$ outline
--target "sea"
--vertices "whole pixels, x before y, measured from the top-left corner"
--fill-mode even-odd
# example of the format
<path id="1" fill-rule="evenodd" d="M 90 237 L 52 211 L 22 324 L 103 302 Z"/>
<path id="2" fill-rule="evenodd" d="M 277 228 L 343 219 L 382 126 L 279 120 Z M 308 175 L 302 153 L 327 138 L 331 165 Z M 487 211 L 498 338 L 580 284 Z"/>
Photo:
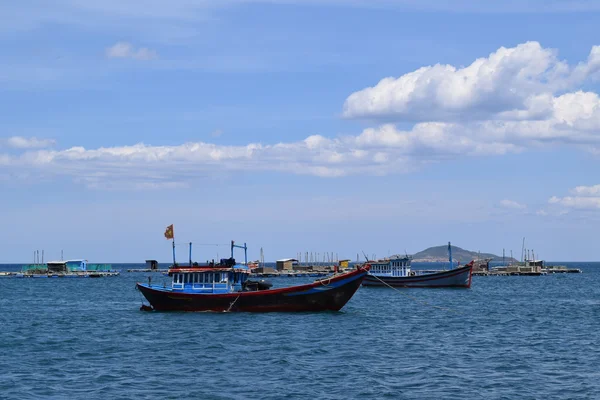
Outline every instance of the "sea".
<path id="1" fill-rule="evenodd" d="M 143 268 L 144 264 L 112 264 L 122 271 L 121 276 L 92 279 L 26 279 L 0 278 L 0 399 L 413 399 L 600 399 L 600 263 L 559 263 L 584 271 L 580 274 L 559 274 L 543 276 L 473 277 L 471 289 L 400 289 L 361 287 L 340 312 L 302 313 L 217 313 L 141 312 L 142 296 L 134 287 L 137 281 L 166 282 L 169 278 L 159 273 L 127 273 L 128 268 Z M 277 287 L 304 283 L 315 278 L 269 278 Z M 0 264 L 0 271 L 17 270 L 20 266 Z M 436 264 L 414 264 L 415 268 L 437 268 Z"/>

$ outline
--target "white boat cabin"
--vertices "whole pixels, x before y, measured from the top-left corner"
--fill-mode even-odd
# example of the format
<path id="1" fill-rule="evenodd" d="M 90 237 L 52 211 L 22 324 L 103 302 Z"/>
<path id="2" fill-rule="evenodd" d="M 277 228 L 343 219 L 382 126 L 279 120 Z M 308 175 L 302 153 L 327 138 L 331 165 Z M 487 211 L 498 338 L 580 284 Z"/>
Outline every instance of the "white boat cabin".
<path id="1" fill-rule="evenodd" d="M 385 259 L 371 262 L 371 267 L 369 274 L 376 276 L 389 277 L 404 277 L 411 276 L 411 258 L 407 256 L 395 256 Z"/>

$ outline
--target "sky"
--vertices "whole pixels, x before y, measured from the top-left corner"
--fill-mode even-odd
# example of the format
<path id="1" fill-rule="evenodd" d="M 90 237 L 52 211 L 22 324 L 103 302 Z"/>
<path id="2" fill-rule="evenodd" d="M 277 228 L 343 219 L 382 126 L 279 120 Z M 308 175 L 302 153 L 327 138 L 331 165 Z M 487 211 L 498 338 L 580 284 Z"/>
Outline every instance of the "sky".
<path id="1" fill-rule="evenodd" d="M 448 242 L 468 250 L 520 256 L 523 242 L 541 259 L 559 261 L 600 261 L 600 78 L 600 3 L 595 1 L 357 0 L 137 0 L 57 0 L 51 3 L 27 0 L 0 3 L 0 222 L 0 263 L 31 262 L 35 250 L 44 250 L 46 259 L 85 258 L 92 262 L 142 262 L 146 259 L 171 260 L 171 243 L 162 234 L 173 223 L 178 262 L 188 258 L 188 243 L 193 242 L 193 259 L 201 261 L 228 256 L 230 240 L 248 244 L 248 258 L 257 259 L 262 248 L 267 261 L 304 254 L 333 253 L 339 259 L 416 252 Z"/>

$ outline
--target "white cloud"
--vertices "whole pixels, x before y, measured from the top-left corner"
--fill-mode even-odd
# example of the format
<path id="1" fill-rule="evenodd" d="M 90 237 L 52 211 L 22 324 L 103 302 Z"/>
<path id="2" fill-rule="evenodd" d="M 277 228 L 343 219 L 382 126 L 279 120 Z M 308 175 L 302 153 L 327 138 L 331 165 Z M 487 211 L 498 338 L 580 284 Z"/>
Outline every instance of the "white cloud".
<path id="1" fill-rule="evenodd" d="M 590 186 L 578 186 L 571 190 L 571 192 L 577 195 L 582 196 L 600 196 L 600 184 L 596 185 Z"/>
<path id="2" fill-rule="evenodd" d="M 56 143 L 53 139 L 39 139 L 35 137 L 27 138 L 19 136 L 14 136 L 4 139 L 0 139 L 0 144 L 4 143 L 7 146 L 12 148 L 21 149 L 44 148 L 52 146 Z"/>
<path id="3" fill-rule="evenodd" d="M 500 201 L 500 205 L 503 207 L 513 209 L 524 209 L 528 206 L 525 205 L 512 200 L 504 199 Z"/>
<path id="4" fill-rule="evenodd" d="M 96 188 L 105 187 L 108 181 L 111 187 L 127 186 L 124 182 L 132 182 L 132 188 L 162 188 L 167 183 L 186 184 L 196 179 L 231 171 L 269 171 L 325 177 L 336 177 L 359 174 L 376 175 L 410 172 L 425 164 L 461 154 L 494 151 L 489 148 L 466 141 L 453 146 L 439 146 L 435 140 L 428 140 L 428 135 L 399 131 L 390 125 L 375 129 L 369 129 L 358 136 L 339 137 L 332 139 L 313 134 L 302 141 L 272 144 L 251 143 L 244 146 L 225 146 L 202 142 L 188 143 L 176 146 L 153 146 L 140 143 L 132 146 L 106 147 L 87 149 L 83 147 L 72 147 L 67 149 L 27 151 L 18 155 L 13 154 L 1 156 L 6 167 L 40 173 L 72 176 L 77 182 Z M 406 144 L 399 148 L 394 142 L 402 143 L 402 139 L 392 139 L 405 137 Z"/>
<path id="5" fill-rule="evenodd" d="M 561 198 L 554 196 L 549 199 L 549 203 L 552 204 L 560 205 L 567 208 L 580 209 L 600 209 L 600 197 L 591 197 L 569 196 Z"/>
<path id="6" fill-rule="evenodd" d="M 577 86 L 600 75 L 600 46 L 593 47 L 586 61 L 573 66 L 557 58 L 556 51 L 543 48 L 538 42 L 528 42 L 512 48 L 501 48 L 486 58 L 477 59 L 469 66 L 462 68 L 446 65 L 424 67 L 397 78 L 385 78 L 374 87 L 361 90 L 350 95 L 344 104 L 344 116 L 352 118 L 364 118 L 386 121 L 395 120 L 418 121 L 410 132 L 399 134 L 392 124 L 363 132 L 357 139 L 365 144 L 375 144 L 403 149 L 443 149 L 442 153 L 485 154 L 506 154 L 549 145 L 572 145 L 594 154 L 600 154 L 600 98 L 597 93 L 577 90 Z"/>
<path id="7" fill-rule="evenodd" d="M 595 210 L 600 209 L 600 185 L 595 185 L 591 186 L 578 186 L 570 190 L 573 196 L 567 196 L 563 197 L 553 196 L 548 200 L 549 204 L 562 207 L 564 209 Z"/>
<path id="8" fill-rule="evenodd" d="M 396 78 L 390 77 L 382 79 L 376 86 L 367 88 L 351 94 L 345 101 L 343 115 L 348 118 L 439 121 L 484 119 L 517 120 L 544 118 L 551 114 L 553 106 L 552 94 L 580 83 L 600 71 L 600 46 L 593 47 L 586 62 L 573 67 L 558 59 L 556 50 L 543 48 L 538 42 L 528 42 L 512 48 L 502 47 L 487 57 L 477 59 L 469 66 L 460 68 L 450 65 L 438 65 L 424 67 Z"/>
<path id="9" fill-rule="evenodd" d="M 130 43 L 126 42 L 118 42 L 110 47 L 106 49 L 106 56 L 109 58 L 127 58 L 139 60 L 152 60 L 158 58 L 158 54 L 153 50 L 144 47 L 136 49 Z"/>

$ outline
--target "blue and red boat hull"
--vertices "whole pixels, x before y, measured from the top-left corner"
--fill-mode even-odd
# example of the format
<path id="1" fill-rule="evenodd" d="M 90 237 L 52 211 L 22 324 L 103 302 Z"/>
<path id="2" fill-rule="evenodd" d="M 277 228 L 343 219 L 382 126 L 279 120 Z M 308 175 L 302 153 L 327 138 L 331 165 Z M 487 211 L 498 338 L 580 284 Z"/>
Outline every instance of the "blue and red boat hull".
<path id="1" fill-rule="evenodd" d="M 366 266 L 351 272 L 319 280 L 309 284 L 282 288 L 254 291 L 245 291 L 220 294 L 212 294 L 192 293 L 188 291 L 179 291 L 160 286 L 138 283 L 137 287 L 149 302 L 154 310 L 161 311 L 207 311 L 226 312 L 230 311 L 247 312 L 338 311 L 349 301 L 361 284 L 368 272 L 369 267 Z"/>
<path id="2" fill-rule="evenodd" d="M 462 288 L 470 288 L 472 279 L 472 265 L 465 265 L 465 266 L 449 270 L 427 274 L 402 277 L 380 276 L 367 275 L 362 282 L 362 286 L 387 286 L 398 287 L 421 288 L 447 288 L 451 287 Z"/>

